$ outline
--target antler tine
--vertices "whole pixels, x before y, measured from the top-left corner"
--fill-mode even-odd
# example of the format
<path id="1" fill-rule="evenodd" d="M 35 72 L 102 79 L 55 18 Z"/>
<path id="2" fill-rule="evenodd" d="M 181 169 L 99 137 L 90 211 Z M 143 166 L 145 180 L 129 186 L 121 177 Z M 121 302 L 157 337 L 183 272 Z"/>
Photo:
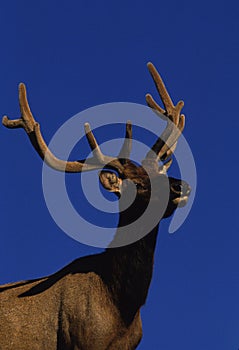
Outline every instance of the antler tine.
<path id="1" fill-rule="evenodd" d="M 90 125 L 91 124 L 87 123 L 85 125 L 85 130 L 88 141 L 91 148 L 96 158 L 99 162 L 104 163 L 108 162 L 111 160 L 117 159 L 107 156 L 103 155 L 97 142 L 91 130 Z M 128 120 L 126 124 L 126 128 L 125 139 L 123 145 L 119 153 L 118 158 L 129 158 L 131 152 L 132 146 L 132 123 Z"/>
<path id="2" fill-rule="evenodd" d="M 154 99 L 151 94 L 146 94 L 146 101 L 149 107 L 156 111 L 156 112 L 162 119 L 166 120 L 168 118 L 164 116 L 165 112 L 165 110 L 158 105 Z M 158 112 L 160 113 L 157 113 Z"/>
<path id="3" fill-rule="evenodd" d="M 158 92 L 160 96 L 163 103 L 165 109 L 164 114 L 165 112 L 165 111 L 170 115 L 172 110 L 174 109 L 174 106 L 172 101 L 169 95 L 161 77 L 154 66 L 150 61 L 147 65 L 147 66 L 152 77 L 156 86 Z M 161 107 L 160 109 L 163 111 Z"/>
<path id="4" fill-rule="evenodd" d="M 84 128 L 85 126 L 85 131 L 88 142 L 96 159 L 101 163 L 104 163 L 105 158 L 101 151 L 99 146 L 91 130 L 90 124 L 89 123 L 85 123 Z"/>
<path id="5" fill-rule="evenodd" d="M 119 160 L 116 158 L 103 155 L 91 130 L 89 124 L 85 124 L 86 135 L 94 156 L 86 160 L 72 161 L 65 161 L 58 158 L 50 151 L 44 140 L 40 130 L 40 125 L 35 120 L 30 109 L 27 97 L 25 84 L 21 83 L 19 86 L 19 101 L 21 114 L 21 118 L 13 120 L 11 120 L 6 116 L 3 117 L 2 124 L 8 128 L 23 128 L 26 132 L 33 146 L 41 158 L 51 167 L 56 170 L 65 172 L 74 173 L 98 169 L 110 162 L 110 167 L 114 168 L 120 171 L 123 167 Z"/>
<path id="6" fill-rule="evenodd" d="M 99 163 L 100 164 L 104 166 L 106 165 L 119 171 L 123 171 L 123 167 L 119 159 L 105 155 L 101 152 L 100 147 L 97 142 L 94 136 L 89 123 L 85 123 L 85 130 L 86 136 L 90 146 L 93 153 L 93 159 L 96 159 Z M 88 158 L 86 161 L 86 165 L 88 165 Z"/>
<path id="7" fill-rule="evenodd" d="M 180 114 L 182 109 L 184 105 L 184 101 L 179 101 L 175 107 L 169 95 L 161 77 L 152 63 L 148 63 L 148 68 L 154 81 L 164 106 L 165 110 L 159 106 L 150 94 L 146 94 L 146 100 L 149 107 L 156 111 L 157 114 L 163 119 L 167 121 L 167 125 L 166 128 L 162 134 L 157 140 L 151 149 L 146 156 L 147 159 L 164 160 L 168 159 L 172 154 L 176 147 L 177 141 L 184 127 L 185 123 L 185 119 L 184 115 Z"/>
<path id="8" fill-rule="evenodd" d="M 132 147 L 132 125 L 131 121 L 127 121 L 126 125 L 126 129 L 125 138 L 123 145 L 119 153 L 118 158 L 124 160 L 129 158 L 130 156 L 131 151 Z"/>
<path id="9" fill-rule="evenodd" d="M 3 125 L 7 127 L 8 128 L 23 128 L 29 135 L 29 133 L 34 131 L 34 126 L 36 122 L 35 121 L 33 117 L 27 100 L 26 89 L 25 85 L 21 82 L 19 85 L 19 102 L 21 114 L 21 118 L 15 120 L 11 120 L 6 116 L 4 116 L 2 121 Z"/>

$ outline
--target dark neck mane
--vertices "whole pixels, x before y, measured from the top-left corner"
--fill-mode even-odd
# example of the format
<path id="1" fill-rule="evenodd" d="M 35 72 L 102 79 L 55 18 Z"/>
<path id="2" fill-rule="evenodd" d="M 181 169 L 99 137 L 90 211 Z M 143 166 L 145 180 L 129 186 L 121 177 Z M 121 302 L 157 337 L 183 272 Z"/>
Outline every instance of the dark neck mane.
<path id="1" fill-rule="evenodd" d="M 137 312 L 146 300 L 150 283 L 152 278 L 154 255 L 159 224 L 158 223 L 154 229 L 144 237 L 131 244 L 115 248 L 107 248 L 104 254 L 106 266 L 105 269 L 106 273 L 105 277 L 105 281 L 112 295 L 113 300 L 119 309 L 125 324 L 130 324 Z M 138 202 L 137 202 L 135 207 L 131 207 L 130 212 L 128 210 L 120 214 L 119 223 L 113 243 L 117 242 L 118 236 L 118 231 L 122 233 L 119 228 L 134 220 L 135 216 L 141 215 L 143 206 Z M 146 232 L 141 224 L 137 232 L 142 237 L 141 234 Z M 136 232 L 126 232 L 127 235 L 136 235 Z"/>

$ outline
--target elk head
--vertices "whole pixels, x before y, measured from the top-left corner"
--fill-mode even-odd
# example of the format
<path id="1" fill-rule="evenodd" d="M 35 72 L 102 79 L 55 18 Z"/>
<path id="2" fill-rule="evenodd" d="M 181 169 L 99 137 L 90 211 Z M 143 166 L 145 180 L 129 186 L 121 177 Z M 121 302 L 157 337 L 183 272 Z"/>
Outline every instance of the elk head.
<path id="1" fill-rule="evenodd" d="M 86 160 L 74 161 L 65 161 L 55 157 L 48 148 L 42 136 L 39 123 L 36 122 L 32 114 L 27 100 L 25 84 L 19 84 L 19 99 L 21 114 L 21 118 L 14 120 L 9 120 L 7 116 L 3 117 L 3 125 L 9 128 L 23 128 L 28 135 L 32 144 L 42 159 L 51 167 L 56 170 L 71 173 L 95 170 L 100 168 L 99 178 L 101 183 L 105 189 L 116 194 L 119 198 L 126 198 L 131 190 L 135 195 L 135 209 L 137 216 L 144 211 L 150 200 L 154 201 L 158 204 L 167 200 L 162 217 L 167 217 L 171 215 L 178 206 L 181 207 L 186 205 L 190 191 L 190 187 L 185 181 L 166 176 L 167 172 L 172 162 L 171 156 L 175 149 L 179 137 L 185 125 L 185 118 L 181 111 L 184 104 L 182 100 L 175 106 L 172 101 L 159 74 L 150 62 L 148 67 L 164 106 L 164 109 L 157 104 L 151 95 L 147 94 L 146 99 L 148 106 L 154 110 L 159 116 L 167 122 L 167 126 L 146 156 L 141 165 L 137 165 L 129 159 L 132 146 L 132 126 L 130 122 L 127 122 L 125 140 L 118 157 L 111 157 L 103 154 L 88 123 L 85 124 L 85 133 L 94 156 Z M 159 165 L 160 160 L 163 164 Z"/>
<path id="2" fill-rule="evenodd" d="M 130 122 L 127 123 L 126 128 L 125 142 L 118 157 L 121 167 L 117 169 L 117 173 L 107 170 L 100 171 L 100 182 L 106 190 L 113 192 L 119 197 L 128 196 L 130 189 L 136 188 L 136 203 L 139 208 L 141 204 L 142 211 L 145 209 L 149 201 L 155 201 L 165 209 L 163 215 L 164 218 L 170 216 L 176 208 L 185 206 L 191 191 L 190 187 L 185 181 L 167 176 L 167 171 L 172 163 L 172 155 L 176 147 L 178 138 L 183 130 L 185 123 L 185 117 L 181 112 L 184 104 L 181 100 L 175 107 L 171 99 L 159 74 L 151 63 L 147 64 L 163 103 L 164 109 L 159 106 L 150 94 L 145 95 L 148 106 L 154 110 L 160 117 L 167 121 L 167 126 L 162 134 L 157 140 L 142 162 L 142 165 L 138 166 L 129 160 L 130 153 L 131 149 L 132 129 Z M 159 166 L 159 161 L 163 162 L 163 165 Z"/>

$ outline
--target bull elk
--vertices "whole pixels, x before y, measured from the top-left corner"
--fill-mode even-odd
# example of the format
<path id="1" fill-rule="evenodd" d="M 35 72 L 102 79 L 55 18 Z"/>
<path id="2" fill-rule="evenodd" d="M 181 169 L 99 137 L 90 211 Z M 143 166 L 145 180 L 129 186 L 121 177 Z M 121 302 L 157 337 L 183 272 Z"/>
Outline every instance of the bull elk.
<path id="1" fill-rule="evenodd" d="M 163 218 L 171 216 L 177 207 L 186 205 L 190 192 L 190 187 L 185 181 L 166 176 L 172 161 L 171 157 L 185 124 L 185 118 L 182 112 L 183 100 L 174 105 L 159 74 L 153 65 L 149 62 L 148 67 L 165 108 L 161 108 L 150 94 L 146 95 L 147 105 L 168 122 L 166 128 L 147 154 L 140 166 L 129 160 L 132 143 L 132 125 L 127 121 L 125 140 L 118 157 L 111 157 L 103 154 L 94 136 L 89 124 L 85 124 L 85 131 L 93 156 L 86 161 L 64 161 L 55 157 L 48 148 L 42 136 L 39 124 L 35 121 L 28 103 L 24 84 L 19 85 L 19 97 L 21 117 L 15 120 L 10 120 L 5 116 L 2 124 L 8 128 L 24 128 L 33 146 L 42 159 L 51 167 L 59 171 L 74 173 L 99 169 L 99 181 L 106 190 L 113 192 L 120 198 L 126 197 L 133 185 L 136 192 L 135 199 L 127 209 L 120 211 L 119 222 L 113 242 L 115 246 L 124 226 L 137 220 L 147 208 L 149 201 L 153 201 L 156 215 L 162 205 L 166 184 L 169 189 L 166 206 L 163 212 L 158 215 L 158 220 L 150 232 L 145 232 L 146 229 L 142 223 L 126 234 L 136 238 L 132 244 L 112 248 L 109 246 L 103 253 L 79 258 L 52 275 L 34 280 L 18 282 L 1 286 L 0 291 L 0 350 L 50 350 L 57 349 L 72 350 L 135 349 L 141 340 L 142 330 L 140 311 L 146 300 L 152 276 L 154 253 L 158 231 L 159 221 Z M 156 190 L 152 191 L 152 184 Z"/>

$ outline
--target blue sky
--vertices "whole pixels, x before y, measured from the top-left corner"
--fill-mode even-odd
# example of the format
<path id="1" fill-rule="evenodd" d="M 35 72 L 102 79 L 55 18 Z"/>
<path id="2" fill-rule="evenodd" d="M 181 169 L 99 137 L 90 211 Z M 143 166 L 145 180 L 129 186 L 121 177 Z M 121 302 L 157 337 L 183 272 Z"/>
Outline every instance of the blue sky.
<path id="1" fill-rule="evenodd" d="M 239 124 L 239 117 L 237 109 L 238 93 L 239 52 L 238 25 L 239 7 L 235 1 L 147 1 L 116 2 L 108 1 L 45 1 L 37 2 L 24 1 L 10 1 L 0 4 L 1 47 L 0 65 L 1 87 L 1 115 L 18 116 L 17 85 L 22 81 L 27 84 L 33 113 L 41 124 L 45 139 L 49 141 L 57 129 L 69 118 L 84 109 L 103 103 L 122 101 L 144 104 L 145 92 L 155 92 L 146 67 L 148 61 L 153 61 L 163 76 L 174 100 L 185 99 L 186 126 L 184 134 L 192 149 L 197 167 L 198 185 L 196 198 L 190 215 L 175 235 L 167 234 L 170 219 L 161 224 L 155 256 L 154 275 L 146 305 L 142 310 L 144 337 L 138 349 L 188 350 L 239 349 L 239 262 L 238 183 L 237 179 L 238 169 L 237 143 Z M 42 193 L 41 178 L 42 163 L 32 149 L 26 136 L 22 131 L 9 131 L 1 126 L 0 131 L 2 165 L 1 212 L 0 279 L 2 283 L 47 275 L 62 267 L 78 256 L 94 253 L 99 250 L 78 243 L 67 236 L 56 226 L 46 207 Z"/>

